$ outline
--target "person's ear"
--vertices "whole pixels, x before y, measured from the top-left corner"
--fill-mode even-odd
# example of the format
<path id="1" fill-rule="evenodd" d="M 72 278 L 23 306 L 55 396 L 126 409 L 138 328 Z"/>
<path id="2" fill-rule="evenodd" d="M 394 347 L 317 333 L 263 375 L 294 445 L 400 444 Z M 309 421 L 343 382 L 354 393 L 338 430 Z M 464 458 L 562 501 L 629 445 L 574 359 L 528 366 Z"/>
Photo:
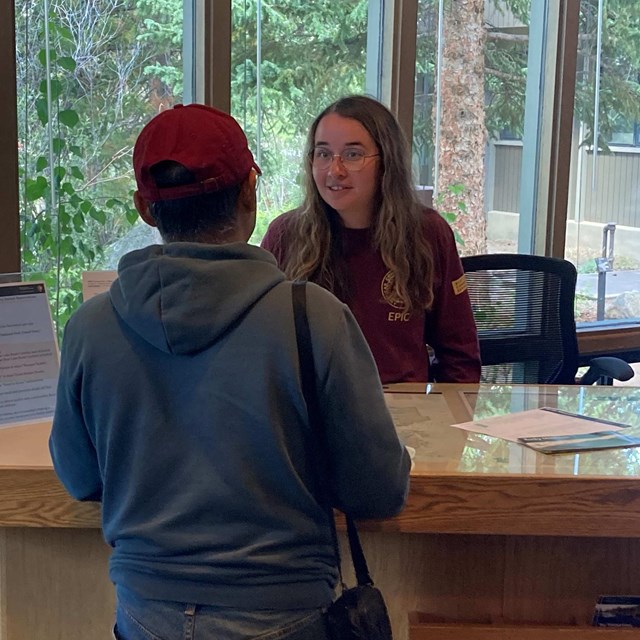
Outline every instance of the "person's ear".
<path id="1" fill-rule="evenodd" d="M 256 190 L 258 174 L 253 168 L 250 172 L 242 184 L 239 198 L 241 199 L 241 203 L 244 207 L 256 209 Z"/>
<path id="2" fill-rule="evenodd" d="M 256 212 L 257 206 L 256 189 L 258 174 L 253 168 L 241 186 L 236 209 L 236 215 L 239 225 L 242 225 L 243 236 L 246 236 L 247 241 L 251 236 L 255 227 L 256 221 Z"/>
<path id="3" fill-rule="evenodd" d="M 151 214 L 149 203 L 142 197 L 140 193 L 136 190 L 133 195 L 134 203 L 136 209 L 139 215 L 144 222 L 150 226 L 157 227 L 157 223 Z"/>

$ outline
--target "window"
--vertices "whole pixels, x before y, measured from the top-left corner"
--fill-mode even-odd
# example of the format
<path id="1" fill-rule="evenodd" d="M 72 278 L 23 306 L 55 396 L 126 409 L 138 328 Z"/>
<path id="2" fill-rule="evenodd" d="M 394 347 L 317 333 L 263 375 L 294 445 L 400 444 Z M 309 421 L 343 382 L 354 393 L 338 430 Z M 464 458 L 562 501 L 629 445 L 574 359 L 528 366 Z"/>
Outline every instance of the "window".
<path id="1" fill-rule="evenodd" d="M 367 31 L 369 0 L 322 3 L 312 6 L 304 0 L 286 0 L 276 3 L 234 0 L 232 4 L 231 99 L 231 112 L 239 121 L 247 133 L 250 145 L 264 173 L 260 183 L 257 226 L 252 241 L 259 242 L 271 220 L 279 214 L 297 206 L 301 199 L 300 179 L 306 135 L 313 120 L 328 105 L 342 95 L 365 92 Z"/>
<path id="2" fill-rule="evenodd" d="M 140 237 L 149 227 L 137 224 L 138 216 L 133 207 L 131 155 L 134 139 L 142 126 L 152 115 L 182 99 L 182 0 L 159 2 L 155 0 L 57 0 L 33 2 L 16 0 L 15 15 L 21 254 L 23 278 L 46 280 L 59 328 L 80 301 L 81 271 L 114 268 L 122 252 L 149 243 L 148 236 Z"/>
<path id="3" fill-rule="evenodd" d="M 259 193 L 258 241 L 271 218 L 299 203 L 301 156 L 308 125 L 324 106 L 345 93 L 369 91 L 389 103 L 412 136 L 417 185 L 436 190 L 437 206 L 455 218 L 467 253 L 502 250 L 565 255 L 577 263 L 582 283 L 591 281 L 579 320 L 598 318 L 596 288 L 603 280 L 594 260 L 602 257 L 603 228 L 614 222 L 613 272 L 606 272 L 604 319 L 614 318 L 607 309 L 613 298 L 632 291 L 612 286 L 637 271 L 638 198 L 631 185 L 640 183 L 636 160 L 640 116 L 638 39 L 633 36 L 640 14 L 640 4 L 622 0 L 584 1 L 476 0 L 465 3 L 430 0 L 391 3 L 365 0 L 310 4 L 301 0 L 222 0 L 211 3 L 192 0 L 15 0 L 15 71 L 8 38 L 0 38 L 0 78 L 16 74 L 22 271 L 48 280 L 60 326 L 79 300 L 80 271 L 115 266 L 119 253 L 149 242 L 131 207 L 130 149 L 139 129 L 157 110 L 183 99 L 209 100 L 221 94 L 245 129 L 265 174 Z M 12 205 L 1 209 L 0 263 L 15 265 L 18 215 Z M 184 86 L 182 43 L 206 42 L 187 63 L 207 67 L 203 87 Z M 570 63 L 577 56 L 574 127 L 560 120 L 573 102 L 556 93 L 560 79 L 574 78 Z M 215 31 L 209 19 L 192 19 L 203 8 L 231 16 L 231 25 Z M 0 147 L 0 167 L 15 167 L 15 145 Z M 14 17 L 12 8 L 0 3 L 0 35 Z M 581 30 L 576 42 L 566 40 L 570 29 L 561 19 L 579 20 Z M 0 173 L 4 193 L 14 199 L 11 170 Z M 3 139 L 13 139 L 12 111 L 0 124 Z M 566 52 L 556 51 L 557 36 L 568 42 Z M 466 128 L 457 141 L 450 134 L 458 125 Z M 225 61 L 231 52 L 230 82 Z"/>
<path id="4" fill-rule="evenodd" d="M 608 137 L 607 142 L 609 147 L 617 146 L 640 147 L 640 123 L 637 121 L 632 121 L 617 114 L 610 115 L 611 131 Z"/>
<path id="5" fill-rule="evenodd" d="M 559 144 L 566 156 L 555 167 L 544 160 L 551 157 L 549 133 L 553 128 L 554 88 L 548 72 L 550 56 L 556 55 L 547 35 L 563 27 L 563 4 L 553 12 L 550 5 L 518 0 L 478 0 L 462 4 L 431 0 L 419 0 L 413 141 L 414 161 L 419 183 L 434 190 L 437 207 L 445 212 L 460 235 L 462 253 L 469 254 L 499 251 L 563 255 L 575 263 L 579 272 L 577 322 L 640 319 L 640 294 L 635 293 L 640 279 L 640 201 L 636 190 L 640 179 L 640 153 L 636 150 L 640 133 L 640 43 L 634 36 L 640 19 L 640 5 L 619 0 L 603 4 L 595 0 L 583 1 L 575 15 L 579 30 L 576 49 L 571 53 L 577 61 L 573 131 L 564 131 L 565 141 Z M 553 238 L 554 216 L 564 215 L 564 208 L 548 210 L 547 200 L 556 178 L 571 162 L 571 172 L 567 176 L 568 205 L 566 230 L 560 239 Z M 555 62 L 556 69 L 567 63 L 559 58 Z"/>
<path id="6" fill-rule="evenodd" d="M 463 3 L 448 3 L 437 0 L 419 0 L 418 9 L 416 80 L 413 140 L 414 160 L 421 185 L 431 186 L 435 193 L 437 207 L 445 213 L 458 232 L 462 252 L 466 254 L 518 250 L 519 218 L 521 193 L 520 172 L 522 161 L 528 65 L 530 8 L 528 2 L 509 3 L 478 1 Z"/>
<path id="7" fill-rule="evenodd" d="M 605 3 L 589 0 L 581 3 L 571 166 L 571 180 L 566 232 L 566 256 L 576 264 L 579 272 L 577 320 L 584 323 L 603 322 L 614 324 L 640 320 L 640 259 L 638 249 L 640 245 L 640 200 L 638 192 L 640 181 L 640 152 L 637 148 L 640 116 L 640 41 L 630 35 L 637 31 L 640 20 L 640 5 L 616 0 Z"/>

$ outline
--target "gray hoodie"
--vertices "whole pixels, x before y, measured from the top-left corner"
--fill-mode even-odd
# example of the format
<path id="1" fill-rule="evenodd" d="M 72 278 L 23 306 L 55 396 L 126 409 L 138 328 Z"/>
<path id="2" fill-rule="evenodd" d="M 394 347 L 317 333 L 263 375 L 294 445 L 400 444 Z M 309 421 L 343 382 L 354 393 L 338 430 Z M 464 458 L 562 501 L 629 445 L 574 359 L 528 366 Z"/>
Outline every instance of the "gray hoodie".
<path id="1" fill-rule="evenodd" d="M 336 570 L 328 517 L 318 502 L 314 446 L 300 384 L 290 286 L 269 252 L 243 243 L 220 245 L 174 243 L 137 250 L 123 257 L 111 291 L 86 301 L 68 322 L 63 340 L 57 403 L 50 444 L 55 469 L 68 491 L 77 499 L 101 500 L 104 538 L 113 548 L 109 571 L 112 580 L 149 598 L 249 609 L 306 609 L 325 606 L 332 599 Z M 319 482 L 332 494 L 334 505 L 357 518 L 391 516 L 401 510 L 407 493 L 410 462 L 394 430 L 370 351 L 349 309 L 324 289 L 307 285 L 307 308 L 314 352 L 321 418 L 328 449 L 329 470 Z"/>

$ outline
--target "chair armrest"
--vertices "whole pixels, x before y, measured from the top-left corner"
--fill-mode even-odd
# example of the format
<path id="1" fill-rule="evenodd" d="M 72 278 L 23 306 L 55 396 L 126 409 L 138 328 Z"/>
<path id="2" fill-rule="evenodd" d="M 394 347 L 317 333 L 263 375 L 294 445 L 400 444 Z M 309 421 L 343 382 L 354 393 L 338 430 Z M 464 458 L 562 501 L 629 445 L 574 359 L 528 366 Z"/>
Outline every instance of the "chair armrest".
<path id="1" fill-rule="evenodd" d="M 634 371 L 629 364 L 620 358 L 608 356 L 592 358 L 589 363 L 589 368 L 579 381 L 580 385 L 590 385 L 596 382 L 600 377 L 607 377 L 622 381 L 626 381 L 630 379 L 634 376 Z"/>

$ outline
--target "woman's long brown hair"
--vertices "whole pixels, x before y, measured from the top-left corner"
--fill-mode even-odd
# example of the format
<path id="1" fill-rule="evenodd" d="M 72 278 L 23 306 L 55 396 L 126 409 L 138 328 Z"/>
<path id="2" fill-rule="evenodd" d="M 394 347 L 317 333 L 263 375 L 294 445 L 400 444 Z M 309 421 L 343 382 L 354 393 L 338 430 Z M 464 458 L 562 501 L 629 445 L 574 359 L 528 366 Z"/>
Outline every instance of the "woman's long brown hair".
<path id="1" fill-rule="evenodd" d="M 370 233 L 374 248 L 379 249 L 384 263 L 395 275 L 393 297 L 401 301 L 406 312 L 416 308 L 429 309 L 433 301 L 433 251 L 425 236 L 424 206 L 418 201 L 413 185 L 408 143 L 395 117 L 383 104 L 367 96 L 349 96 L 340 99 L 325 109 L 313 122 L 307 138 L 305 153 L 305 198 L 286 237 L 286 263 L 282 265 L 285 272 L 292 279 L 305 279 L 316 282 L 331 291 L 347 303 L 350 293 L 350 276 L 345 267 L 338 230 L 341 223 L 337 212 L 326 204 L 320 195 L 312 175 L 311 154 L 314 147 L 316 130 L 323 117 L 331 113 L 356 120 L 365 128 L 376 144 L 380 154 L 380 181 Z"/>

